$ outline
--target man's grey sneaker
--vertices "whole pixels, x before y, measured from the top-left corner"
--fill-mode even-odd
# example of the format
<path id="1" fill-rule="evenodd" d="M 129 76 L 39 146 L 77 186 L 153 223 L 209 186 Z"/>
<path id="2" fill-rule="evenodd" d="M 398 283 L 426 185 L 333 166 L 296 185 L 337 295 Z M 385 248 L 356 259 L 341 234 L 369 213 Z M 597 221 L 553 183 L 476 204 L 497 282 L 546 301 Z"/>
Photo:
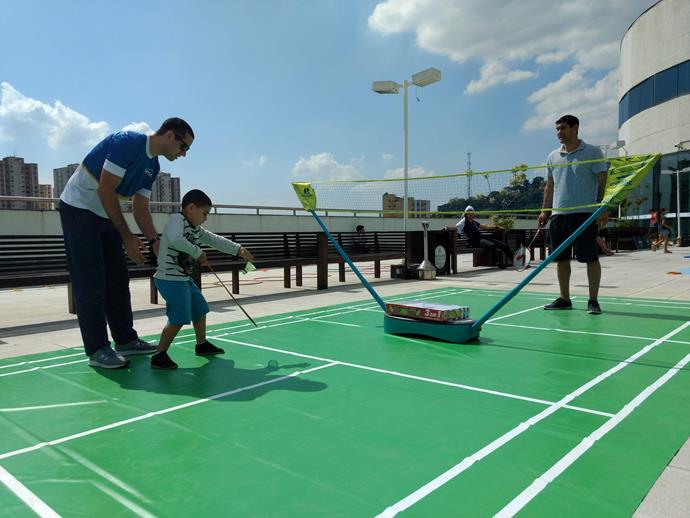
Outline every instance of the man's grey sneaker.
<path id="1" fill-rule="evenodd" d="M 213 355 L 218 354 L 223 354 L 225 350 L 214 345 L 207 341 L 204 342 L 204 343 L 196 345 L 195 350 L 196 355 L 201 356 Z"/>
<path id="2" fill-rule="evenodd" d="M 563 310 L 572 309 L 572 302 L 564 300 L 564 299 L 559 297 L 550 304 L 544 306 L 544 310 Z"/>
<path id="3" fill-rule="evenodd" d="M 590 314 L 597 315 L 601 314 L 601 309 L 598 303 L 598 301 L 594 300 L 590 300 L 588 301 L 587 312 Z"/>
<path id="4" fill-rule="evenodd" d="M 115 369 L 124 367 L 128 364 L 128 360 L 116 352 L 108 345 L 99 349 L 89 357 L 88 365 L 94 367 L 99 367 L 109 369 Z"/>
<path id="5" fill-rule="evenodd" d="M 162 351 L 155 354 L 151 357 L 151 367 L 154 369 L 169 370 L 173 370 L 178 368 L 178 366 L 168 355 L 166 351 Z"/>
<path id="6" fill-rule="evenodd" d="M 140 355 L 146 355 L 154 353 L 157 347 L 138 338 L 125 344 L 115 344 L 115 350 L 123 356 Z"/>

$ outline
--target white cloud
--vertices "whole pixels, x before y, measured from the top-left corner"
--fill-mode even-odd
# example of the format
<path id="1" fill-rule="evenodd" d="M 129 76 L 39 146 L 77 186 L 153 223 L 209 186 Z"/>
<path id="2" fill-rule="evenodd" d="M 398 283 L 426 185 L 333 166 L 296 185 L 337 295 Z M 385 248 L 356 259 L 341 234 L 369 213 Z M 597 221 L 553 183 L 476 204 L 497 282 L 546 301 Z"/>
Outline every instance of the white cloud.
<path id="1" fill-rule="evenodd" d="M 474 94 L 491 87 L 537 77 L 542 66 L 569 61 L 571 68 L 559 81 L 538 88 L 529 98 L 537 112 L 524 123 L 526 129 L 542 128 L 546 119 L 553 126 L 552 114 L 571 112 L 581 117 L 584 126 L 595 135 L 616 134 L 615 111 L 617 88 L 615 70 L 618 65 L 620 39 L 630 23 L 657 0 L 596 0 L 560 3 L 546 0 L 385 0 L 378 3 L 369 17 L 369 28 L 384 35 L 414 32 L 418 46 L 431 53 L 444 56 L 459 63 L 474 59 L 482 64 L 479 78 L 472 79 L 466 87 L 467 94 Z"/>
<path id="2" fill-rule="evenodd" d="M 466 93 L 475 93 L 503 83 L 512 83 L 536 76 L 534 72 L 522 70 L 509 70 L 504 63 L 497 61 L 492 61 L 484 64 L 481 68 L 479 80 L 472 80 L 468 85 L 466 89 Z"/>
<path id="3" fill-rule="evenodd" d="M 268 157 L 261 155 L 258 157 L 256 157 L 250 160 L 245 160 L 242 162 L 244 166 L 255 168 L 260 168 L 264 166 L 268 161 Z"/>
<path id="4" fill-rule="evenodd" d="M 141 121 L 143 122 L 132 122 L 123 127 L 121 131 L 133 131 L 141 133 L 148 135 L 152 135 L 156 132 L 150 127 L 148 123 Z"/>
<path id="5" fill-rule="evenodd" d="M 415 177 L 430 177 L 434 175 L 434 171 L 428 170 L 422 166 L 417 165 L 410 168 L 408 168 L 408 178 Z M 385 173 L 384 178 L 387 179 L 395 179 L 399 178 L 402 179 L 404 175 L 403 168 L 402 167 L 394 169 L 390 169 Z"/>
<path id="6" fill-rule="evenodd" d="M 615 140 L 617 123 L 617 103 L 616 96 L 618 77 L 617 69 L 610 71 L 603 79 L 595 80 L 588 77 L 584 68 L 576 66 L 556 81 L 550 83 L 530 95 L 528 101 L 535 106 L 536 113 L 526 121 L 523 126 L 526 130 L 531 130 L 555 127 L 555 122 L 562 114 L 569 113 L 576 114 L 581 121 L 580 136 L 591 143 L 609 142 Z"/>
<path id="7" fill-rule="evenodd" d="M 535 61 L 537 64 L 544 65 L 561 62 L 568 58 L 572 53 L 568 51 L 564 50 L 562 51 L 552 52 L 548 52 L 540 55 L 535 58 Z"/>
<path id="8" fill-rule="evenodd" d="M 51 105 L 24 95 L 7 82 L 1 82 L 0 87 L 0 140 L 9 142 L 18 141 L 25 143 L 39 140 L 53 150 L 81 150 L 98 142 L 108 134 L 110 128 L 106 122 L 92 122 L 85 116 L 64 105 L 58 100 Z"/>
<path id="9" fill-rule="evenodd" d="M 324 152 L 319 154 L 310 156 L 307 160 L 302 156 L 296 163 L 293 168 L 293 175 L 300 180 L 320 180 L 324 181 L 339 180 L 351 180 L 359 177 L 359 172 L 352 164 L 342 164 L 337 161 L 331 153 Z"/>
<path id="10" fill-rule="evenodd" d="M 388 153 L 384 153 L 382 156 L 382 158 L 384 162 L 388 162 L 394 159 L 396 157 L 392 154 Z"/>

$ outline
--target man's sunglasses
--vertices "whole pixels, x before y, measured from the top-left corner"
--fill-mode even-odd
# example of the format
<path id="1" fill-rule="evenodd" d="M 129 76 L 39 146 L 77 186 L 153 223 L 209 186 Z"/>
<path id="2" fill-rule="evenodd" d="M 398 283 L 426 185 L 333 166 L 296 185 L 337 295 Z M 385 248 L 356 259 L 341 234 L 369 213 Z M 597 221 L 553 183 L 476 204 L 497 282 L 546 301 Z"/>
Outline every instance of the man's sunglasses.
<path id="1" fill-rule="evenodd" d="M 179 134 L 173 131 L 173 133 L 176 139 L 180 142 L 181 146 L 181 151 L 184 152 L 189 151 L 190 147 Z"/>

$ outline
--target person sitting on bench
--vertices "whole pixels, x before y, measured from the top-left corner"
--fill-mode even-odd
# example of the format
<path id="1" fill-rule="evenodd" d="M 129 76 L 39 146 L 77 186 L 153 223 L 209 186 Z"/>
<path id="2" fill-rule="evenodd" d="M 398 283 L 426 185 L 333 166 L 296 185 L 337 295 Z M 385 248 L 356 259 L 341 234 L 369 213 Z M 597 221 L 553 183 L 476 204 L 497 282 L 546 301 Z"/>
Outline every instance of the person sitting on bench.
<path id="1" fill-rule="evenodd" d="M 365 231 L 364 225 L 357 225 L 356 230 L 356 234 L 353 238 L 353 251 L 356 253 L 364 253 L 368 252 L 367 237 Z"/>
<path id="2" fill-rule="evenodd" d="M 512 262 L 513 253 L 508 245 L 502 241 L 482 236 L 480 229 L 487 230 L 502 230 L 502 227 L 494 225 L 480 225 L 474 218 L 474 208 L 469 204 L 465 209 L 461 219 L 456 225 L 456 230 L 459 236 L 464 232 L 467 238 L 469 246 L 476 248 L 485 248 L 495 253 L 498 259 L 497 267 L 504 269 Z"/>

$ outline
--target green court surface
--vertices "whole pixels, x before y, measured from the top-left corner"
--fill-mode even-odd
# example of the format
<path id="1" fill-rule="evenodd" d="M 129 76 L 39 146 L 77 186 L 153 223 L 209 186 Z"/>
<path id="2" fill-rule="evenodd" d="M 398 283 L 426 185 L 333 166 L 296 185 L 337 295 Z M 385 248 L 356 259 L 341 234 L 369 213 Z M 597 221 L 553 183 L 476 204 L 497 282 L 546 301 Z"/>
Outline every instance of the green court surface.
<path id="1" fill-rule="evenodd" d="M 383 313 L 372 300 L 258 319 L 258 329 L 242 321 L 211 327 L 208 336 L 227 353 L 211 359 L 195 357 L 193 330 L 185 328 L 169 353 L 181 365 L 177 371 L 151 371 L 148 358 L 134 358 L 130 368 L 108 371 L 90 369 L 79 349 L 0 360 L 0 516 L 62 515 L 67 516 L 240 516 L 464 516 L 630 516 L 690 433 L 690 302 L 602 298 L 603 315 L 587 315 L 585 298 L 575 298 L 573 311 L 547 312 L 540 308 L 554 296 L 522 292 L 483 327 L 480 342 L 460 345 L 383 334 Z M 499 300 L 499 291 L 448 288 L 388 298 L 468 305 L 477 317 Z"/>

